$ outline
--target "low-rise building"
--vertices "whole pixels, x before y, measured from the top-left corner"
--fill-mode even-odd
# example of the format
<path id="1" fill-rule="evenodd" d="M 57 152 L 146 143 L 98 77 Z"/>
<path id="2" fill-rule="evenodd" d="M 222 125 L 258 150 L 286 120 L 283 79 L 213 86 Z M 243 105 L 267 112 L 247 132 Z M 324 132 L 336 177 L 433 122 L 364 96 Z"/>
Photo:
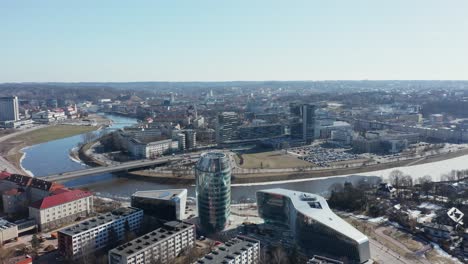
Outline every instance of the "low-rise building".
<path id="1" fill-rule="evenodd" d="M 313 258 L 309 259 L 307 263 L 308 264 L 343 264 L 343 262 L 338 260 L 333 259 L 322 256 L 314 255 Z"/>
<path id="2" fill-rule="evenodd" d="M 127 243 L 110 250 L 108 256 L 109 264 L 126 264 L 149 263 L 168 263 L 179 255 L 182 250 L 193 247 L 195 243 L 195 227 L 194 225 L 178 221 L 164 223 L 164 226 Z"/>
<path id="3" fill-rule="evenodd" d="M 58 232 L 58 248 L 60 253 L 68 258 L 75 259 L 83 255 L 90 254 L 95 251 L 104 248 L 110 244 L 123 240 L 126 231 L 136 232 L 140 228 L 143 216 L 143 211 L 137 208 L 129 207 L 127 208 L 120 208 L 108 213 L 102 214 L 69 227 L 62 229 Z M 125 230 L 127 225 L 128 230 Z"/>
<path id="4" fill-rule="evenodd" d="M 29 208 L 29 217 L 35 219 L 39 229 L 43 231 L 56 228 L 64 224 L 74 221 L 79 217 L 88 216 L 93 210 L 93 197 L 91 193 L 80 190 L 64 190 L 64 192 L 50 196 L 48 196 L 32 204 Z"/>
<path id="5" fill-rule="evenodd" d="M 13 240 L 17 239 L 18 235 L 18 230 L 17 225 L 16 225 L 1 218 L 0 219 L 0 247 L 7 242 Z"/>
<path id="6" fill-rule="evenodd" d="M 204 264 L 218 264 L 222 263 L 231 264 L 254 264 L 259 263 L 260 259 L 260 242 L 256 240 L 247 237 L 239 236 L 230 240 L 224 244 L 220 245 L 213 250 L 195 263 Z"/>
<path id="7" fill-rule="evenodd" d="M 451 226 L 441 224 L 433 223 L 427 223 L 423 225 L 423 229 L 425 233 L 426 234 L 430 237 L 436 240 L 440 239 L 445 240 L 450 238 L 453 233 L 453 227 Z"/>

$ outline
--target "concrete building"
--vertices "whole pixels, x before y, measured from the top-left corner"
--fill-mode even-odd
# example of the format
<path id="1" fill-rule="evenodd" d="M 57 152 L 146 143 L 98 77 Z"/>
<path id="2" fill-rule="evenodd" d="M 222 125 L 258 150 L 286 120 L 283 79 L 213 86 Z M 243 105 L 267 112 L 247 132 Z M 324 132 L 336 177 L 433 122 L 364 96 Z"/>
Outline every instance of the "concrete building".
<path id="1" fill-rule="evenodd" d="M 239 140 L 265 139 L 277 137 L 280 137 L 284 135 L 284 129 L 283 125 L 277 123 L 275 124 L 253 124 L 248 125 L 243 125 L 238 128 L 239 132 Z"/>
<path id="2" fill-rule="evenodd" d="M 185 211 L 187 196 L 187 189 L 169 189 L 167 190 L 162 190 L 140 191 L 135 192 L 131 197 L 131 206 L 138 208 L 143 209 L 145 216 L 147 215 L 159 218 L 165 220 L 169 221 L 174 220 L 182 220 L 186 218 Z"/>
<path id="3" fill-rule="evenodd" d="M 133 157 L 146 159 L 153 158 L 166 154 L 171 153 L 178 150 L 179 146 L 178 147 L 178 142 L 170 139 L 148 142 L 141 141 L 137 139 L 133 138 L 128 142 L 128 150 Z"/>
<path id="4" fill-rule="evenodd" d="M 14 240 L 18 238 L 18 230 L 17 225 L 16 225 L 13 223 L 11 223 L 1 218 L 0 219 L 0 247 L 7 242 L 10 241 Z"/>
<path id="5" fill-rule="evenodd" d="M 255 264 L 260 263 L 260 242 L 256 240 L 247 237 L 239 236 L 230 240 L 224 244 L 218 246 L 214 250 L 203 257 L 196 262 L 198 264 L 218 264 L 222 263 L 231 264 Z"/>
<path id="6" fill-rule="evenodd" d="M 128 226 L 129 230 L 134 232 L 140 229 L 143 216 L 143 210 L 137 208 L 130 207 L 126 208 L 120 208 L 108 213 L 102 214 L 69 227 L 62 229 L 58 232 L 58 248 L 60 253 L 68 258 L 75 259 L 85 254 L 90 254 L 95 251 L 105 247 L 112 243 L 123 240 L 126 231 L 124 226 Z"/>
<path id="7" fill-rule="evenodd" d="M 29 206 L 29 217 L 35 219 L 38 226 L 41 231 L 53 229 L 74 221 L 79 217 L 87 217 L 93 210 L 93 197 L 91 193 L 79 190 L 65 190 L 64 192 L 50 196 L 48 196 L 34 203 Z"/>
<path id="8" fill-rule="evenodd" d="M 164 223 L 164 226 L 109 251 L 108 258 L 108 264 L 129 264 L 152 263 L 168 263 L 174 259 L 180 254 L 182 250 L 193 247 L 195 243 L 196 234 L 194 225 L 178 221 Z"/>
<path id="9" fill-rule="evenodd" d="M 32 119 L 34 122 L 46 124 L 65 120 L 67 117 L 64 111 L 57 112 L 46 110 L 47 111 L 42 111 L 35 113 L 32 114 Z"/>
<path id="10" fill-rule="evenodd" d="M 224 229 L 230 215 L 231 193 L 231 168 L 227 155 L 221 152 L 208 152 L 202 154 L 198 162 L 195 167 L 196 187 L 197 203 L 200 225 L 204 232 L 210 233 L 220 231 Z"/>
<path id="11" fill-rule="evenodd" d="M 238 127 L 240 124 L 239 118 L 237 113 L 233 112 L 223 112 L 218 115 L 217 119 L 216 134 L 216 140 L 218 144 L 227 143 L 231 141 L 238 140 Z"/>
<path id="12" fill-rule="evenodd" d="M 316 252 L 321 252 L 338 257 L 346 257 L 352 262 L 363 263 L 370 259 L 370 252 L 369 241 L 367 237 L 331 211 L 326 201 L 323 197 L 313 194 L 283 189 L 279 188 L 263 190 L 257 192 L 257 202 L 259 214 L 265 221 L 266 223 L 286 227 L 290 229 L 296 241 L 305 251 Z"/>
<path id="13" fill-rule="evenodd" d="M 19 120 L 19 110 L 18 97 L 14 96 L 12 97 L 0 97 L 0 121 L 15 121 Z"/>

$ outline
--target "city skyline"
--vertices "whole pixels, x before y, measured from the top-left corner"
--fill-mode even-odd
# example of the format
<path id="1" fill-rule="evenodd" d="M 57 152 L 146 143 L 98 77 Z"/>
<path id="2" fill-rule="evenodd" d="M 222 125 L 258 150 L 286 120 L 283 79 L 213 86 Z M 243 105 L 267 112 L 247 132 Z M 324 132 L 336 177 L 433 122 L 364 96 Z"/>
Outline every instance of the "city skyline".
<path id="1" fill-rule="evenodd" d="M 463 12 L 468 6 L 465 1 L 451 1 L 452 5 L 443 5 L 436 1 L 395 1 L 385 3 L 363 0 L 351 3 L 332 1 L 321 3 L 302 1 L 287 3 L 267 1 L 224 3 L 205 1 L 176 3 L 158 2 L 119 3 L 104 1 L 98 3 L 89 1 L 64 4 L 59 1 L 44 1 L 40 3 L 9 2 L 1 4 L 0 22 L 9 26 L 0 29 L 3 39 L 0 51 L 3 62 L 0 66 L 0 82 L 108 82 L 159 81 L 308 80 L 467 80 L 468 76 L 463 70 L 468 67 L 467 38 L 463 33 L 468 29 L 468 20 Z"/>

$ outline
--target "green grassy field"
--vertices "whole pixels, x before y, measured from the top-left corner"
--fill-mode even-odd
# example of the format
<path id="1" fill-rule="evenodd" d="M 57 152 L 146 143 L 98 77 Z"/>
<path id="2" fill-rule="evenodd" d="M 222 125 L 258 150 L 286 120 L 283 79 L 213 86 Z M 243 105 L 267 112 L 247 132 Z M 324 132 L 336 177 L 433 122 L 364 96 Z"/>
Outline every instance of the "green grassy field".
<path id="1" fill-rule="evenodd" d="M 19 141 L 23 142 L 27 146 L 46 142 L 54 140 L 68 137 L 92 131 L 97 129 L 97 127 L 89 126 L 60 125 L 54 125 L 56 126 L 51 126 L 39 129 L 13 138 L 8 141 L 12 142 L 15 141 Z"/>
<path id="2" fill-rule="evenodd" d="M 249 154 L 243 154 L 244 163 L 240 166 L 243 168 L 254 168 L 275 169 L 287 168 L 308 167 L 313 166 L 313 164 L 299 159 L 293 156 L 285 154 L 280 151 L 268 151 L 270 152 L 265 152 Z M 239 160 L 236 158 L 237 163 L 239 164 Z"/>

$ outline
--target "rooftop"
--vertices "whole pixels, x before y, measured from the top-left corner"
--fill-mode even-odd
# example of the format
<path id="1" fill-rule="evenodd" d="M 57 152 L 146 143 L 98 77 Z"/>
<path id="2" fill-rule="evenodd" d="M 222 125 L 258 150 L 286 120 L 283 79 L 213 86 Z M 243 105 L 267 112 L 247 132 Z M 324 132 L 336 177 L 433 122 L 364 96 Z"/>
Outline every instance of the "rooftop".
<path id="1" fill-rule="evenodd" d="M 235 259 L 236 255 L 240 255 L 242 252 L 247 250 L 257 244 L 258 246 L 259 241 L 246 237 L 238 236 L 219 246 L 215 249 L 196 262 L 201 264 L 210 263 L 214 264 L 215 263 L 224 263 L 224 261 Z"/>
<path id="2" fill-rule="evenodd" d="M 119 246 L 111 250 L 111 254 L 112 253 L 127 257 L 132 255 L 153 245 L 159 242 L 169 238 L 174 235 L 189 228 L 195 228 L 192 224 L 187 223 L 178 221 L 172 221 L 164 224 L 164 226 L 144 235 L 133 240 L 125 244 Z"/>
<path id="3" fill-rule="evenodd" d="M 165 190 L 158 190 L 142 191 L 138 191 L 133 194 L 132 197 L 146 198 L 164 200 L 172 200 L 183 195 L 187 195 L 187 189 L 169 189 Z"/>
<path id="4" fill-rule="evenodd" d="M 15 224 L 8 221 L 2 218 L 0 218 L 0 231 L 6 229 L 16 226 Z"/>
<path id="5" fill-rule="evenodd" d="M 130 215 L 142 210 L 137 208 L 131 207 L 123 207 L 108 213 L 101 214 L 97 216 L 87 220 L 85 220 L 74 225 L 60 230 L 59 232 L 67 235 L 72 236 L 81 233 L 99 226 L 116 220 Z"/>
<path id="6" fill-rule="evenodd" d="M 66 203 L 70 202 L 87 197 L 92 196 L 92 193 L 80 190 L 69 190 L 71 191 L 64 192 L 50 196 L 48 196 L 38 201 L 31 204 L 31 207 L 39 209 L 45 209 L 60 205 Z"/>
<path id="7" fill-rule="evenodd" d="M 355 241 L 361 243 L 368 241 L 367 237 L 347 222 L 332 212 L 325 199 L 321 196 L 314 194 L 278 188 L 274 188 L 272 189 L 262 190 L 258 192 L 283 195 L 283 196 L 289 197 L 295 209 L 302 214 L 311 218 L 318 222 Z"/>

